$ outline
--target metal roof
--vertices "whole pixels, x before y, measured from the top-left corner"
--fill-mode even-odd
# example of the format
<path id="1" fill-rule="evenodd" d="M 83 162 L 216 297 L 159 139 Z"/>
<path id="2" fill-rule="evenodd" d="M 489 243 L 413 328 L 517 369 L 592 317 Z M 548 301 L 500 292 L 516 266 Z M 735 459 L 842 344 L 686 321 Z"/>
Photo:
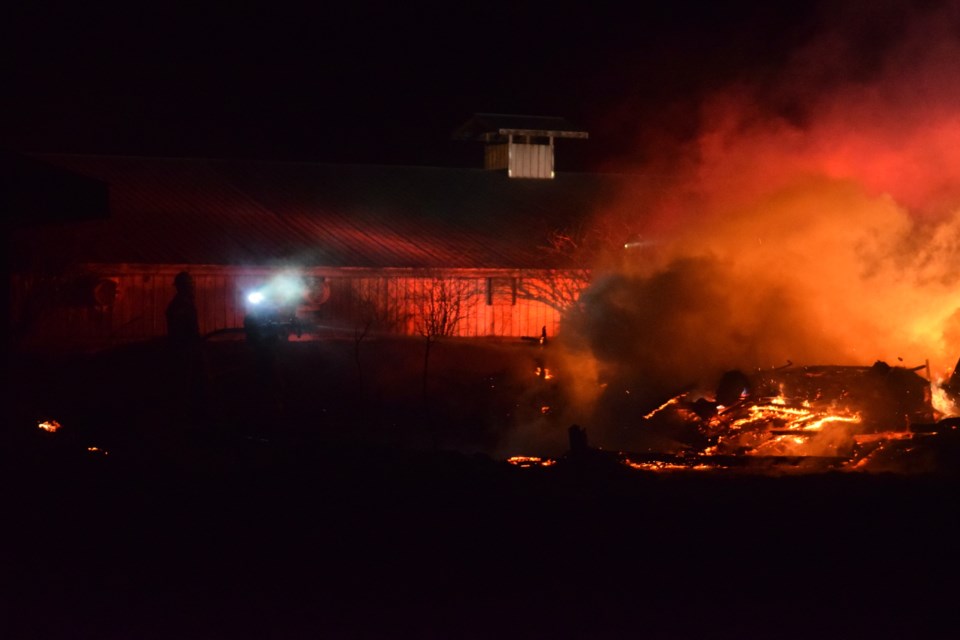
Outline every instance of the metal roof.
<path id="1" fill-rule="evenodd" d="M 104 218 L 108 216 L 107 187 L 99 181 L 72 173 L 66 170 L 24 155 L 0 149 L 0 215 L 4 215 L 4 223 L 12 228 L 34 226 L 42 224 Z"/>
<path id="2" fill-rule="evenodd" d="M 560 174 L 553 180 L 511 180 L 502 173 L 473 169 L 396 166 L 370 166 L 199 159 L 176 159 L 63 155 L 42 157 L 46 162 L 107 183 L 112 217 L 24 231 L 14 243 L 15 263 L 33 265 L 57 262 L 236 265 L 269 265 L 285 263 L 316 267 L 414 268 L 562 268 L 557 255 L 542 251 L 549 233 L 586 220 L 615 195 L 625 178 L 608 174 Z"/>
<path id="3" fill-rule="evenodd" d="M 588 133 L 575 127 L 564 118 L 552 116 L 536 116 L 507 114 L 477 113 L 468 121 L 454 132 L 454 139 L 486 141 L 510 134 L 519 135 L 564 138 L 588 138 Z"/>

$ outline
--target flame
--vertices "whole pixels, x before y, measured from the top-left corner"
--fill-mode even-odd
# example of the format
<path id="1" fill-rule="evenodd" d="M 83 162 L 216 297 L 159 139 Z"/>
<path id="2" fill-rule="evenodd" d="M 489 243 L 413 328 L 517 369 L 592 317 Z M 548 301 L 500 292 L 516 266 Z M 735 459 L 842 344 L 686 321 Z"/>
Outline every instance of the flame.
<path id="1" fill-rule="evenodd" d="M 930 386 L 931 396 L 931 402 L 935 411 L 944 417 L 956 417 L 960 416 L 960 409 L 947 390 L 943 388 L 944 380 L 941 378 L 931 382 Z"/>
<path id="2" fill-rule="evenodd" d="M 87 451 L 93 453 L 99 453 L 105 456 L 110 454 L 108 453 L 110 452 L 95 446 L 90 446 L 92 447 L 87 447 Z"/>
<path id="3" fill-rule="evenodd" d="M 811 432 L 823 430 L 824 426 L 831 423 L 838 423 L 857 424 L 861 422 L 860 414 L 820 414 L 809 408 L 799 408 L 786 406 L 775 402 L 768 404 L 750 406 L 748 416 L 734 421 L 727 428 L 732 431 L 742 430 L 746 427 L 758 426 L 775 423 L 782 423 L 778 428 L 783 430 Z"/>
<path id="4" fill-rule="evenodd" d="M 809 400 L 789 402 L 781 389 L 780 394 L 745 407 L 739 404 L 722 410 L 705 422 L 704 430 L 708 436 L 716 439 L 717 445 L 707 451 L 711 454 L 735 452 L 743 455 L 766 456 L 836 456 L 841 448 L 852 446 L 851 428 L 862 423 L 862 414 L 849 408 L 838 407 L 833 404 L 819 407 L 812 406 Z"/>
<path id="5" fill-rule="evenodd" d="M 754 426 L 777 425 L 777 429 L 809 432 L 823 430 L 824 426 L 833 423 L 857 424 L 861 422 L 861 414 L 843 411 L 837 413 L 819 412 L 811 408 L 808 401 L 803 402 L 800 407 L 787 405 L 786 399 L 782 395 L 771 399 L 765 403 L 753 405 L 748 408 L 748 415 L 730 423 L 725 427 L 733 432 Z M 721 423 L 723 418 L 716 418 L 713 423 Z"/>
<path id="6" fill-rule="evenodd" d="M 55 420 L 48 420 L 37 423 L 38 428 L 46 432 L 53 433 L 57 432 L 61 428 L 61 424 Z"/>

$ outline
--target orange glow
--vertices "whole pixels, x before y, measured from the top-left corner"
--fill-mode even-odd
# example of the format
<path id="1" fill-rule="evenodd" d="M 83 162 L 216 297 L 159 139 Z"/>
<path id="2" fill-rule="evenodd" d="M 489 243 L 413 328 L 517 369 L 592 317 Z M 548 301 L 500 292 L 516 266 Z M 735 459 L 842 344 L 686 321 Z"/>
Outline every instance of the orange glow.
<path id="1" fill-rule="evenodd" d="M 96 453 L 104 455 L 109 455 L 109 452 L 100 448 L 95 446 L 90 446 L 92 447 L 87 447 L 87 451 L 92 453 Z"/>
<path id="2" fill-rule="evenodd" d="M 54 420 L 46 420 L 38 423 L 38 428 L 46 432 L 53 433 L 57 431 L 61 428 L 61 424 Z"/>
<path id="3" fill-rule="evenodd" d="M 511 464 L 522 468 L 541 467 L 548 467 L 556 464 L 556 461 L 548 458 L 543 458 L 532 456 L 514 456 L 507 459 L 507 462 Z"/>
<path id="4" fill-rule="evenodd" d="M 534 371 L 535 377 L 541 378 L 545 380 L 549 380 L 554 378 L 553 372 L 549 369 L 545 367 L 536 367 Z"/>

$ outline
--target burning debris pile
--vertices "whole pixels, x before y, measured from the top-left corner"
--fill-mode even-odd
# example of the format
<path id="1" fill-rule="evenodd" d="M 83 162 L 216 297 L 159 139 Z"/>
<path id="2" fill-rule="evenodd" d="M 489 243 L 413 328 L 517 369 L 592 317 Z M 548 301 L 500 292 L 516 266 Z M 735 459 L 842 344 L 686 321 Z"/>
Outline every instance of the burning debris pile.
<path id="1" fill-rule="evenodd" d="M 638 419 L 636 429 L 648 435 L 655 432 L 658 440 L 682 443 L 680 450 L 608 451 L 587 446 L 586 430 L 576 425 L 569 428 L 569 452 L 561 459 L 513 456 L 506 461 L 519 468 L 540 468 L 566 464 L 626 468 L 651 472 L 745 470 L 749 472 L 795 472 L 852 471 L 914 473 L 937 472 L 955 473 L 960 459 L 960 414 L 956 409 L 960 395 L 960 361 L 950 380 L 940 384 L 920 375 L 928 366 L 908 368 L 877 361 L 873 366 L 787 366 L 747 374 L 737 370 L 723 374 L 716 389 L 706 393 L 689 389 L 673 396 Z"/>
<path id="2" fill-rule="evenodd" d="M 732 370 L 723 375 L 715 392 L 710 395 L 689 391 L 678 394 L 644 416 L 642 422 L 645 429 L 656 430 L 686 444 L 688 448 L 675 456 L 689 467 L 714 462 L 725 465 L 734 460 L 751 460 L 816 459 L 830 466 L 904 470 L 920 461 L 924 471 L 939 463 L 945 448 L 955 447 L 960 422 L 952 413 L 960 388 L 957 371 L 948 383 L 938 386 L 917 373 L 926 366 L 910 368 L 892 366 L 880 361 L 869 367 L 843 366 L 788 366 L 748 374 Z M 663 458 L 646 461 L 650 463 L 664 463 Z"/>

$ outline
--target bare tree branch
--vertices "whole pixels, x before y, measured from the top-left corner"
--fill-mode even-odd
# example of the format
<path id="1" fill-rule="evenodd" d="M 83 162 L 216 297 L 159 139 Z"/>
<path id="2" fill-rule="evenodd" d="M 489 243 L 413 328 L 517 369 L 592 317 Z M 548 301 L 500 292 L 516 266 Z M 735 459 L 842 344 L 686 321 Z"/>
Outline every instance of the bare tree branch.
<path id="1" fill-rule="evenodd" d="M 430 341 L 440 338 L 457 335 L 460 324 L 466 318 L 476 304 L 475 285 L 474 281 L 466 278 L 451 278 L 434 275 L 424 280 L 413 301 L 413 310 L 415 329 L 418 334 Z"/>

